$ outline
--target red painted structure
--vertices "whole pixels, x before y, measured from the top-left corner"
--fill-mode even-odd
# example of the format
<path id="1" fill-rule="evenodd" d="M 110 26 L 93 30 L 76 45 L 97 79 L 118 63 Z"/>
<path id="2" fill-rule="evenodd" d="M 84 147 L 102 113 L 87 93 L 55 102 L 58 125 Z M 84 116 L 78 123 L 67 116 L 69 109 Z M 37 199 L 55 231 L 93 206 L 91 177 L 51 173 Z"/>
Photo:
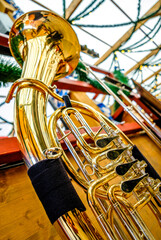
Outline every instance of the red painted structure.
<path id="1" fill-rule="evenodd" d="M 4 164 L 5 163 L 18 161 L 22 159 L 22 156 L 18 141 L 16 137 L 10 137 L 12 138 L 5 137 L 1 137 L 0 140 L 0 164 Z M 79 81 L 75 81 L 70 79 L 64 78 L 63 78 L 53 83 L 60 89 L 65 89 L 73 91 L 88 92 L 93 92 L 97 95 L 96 96 L 102 92 L 91 85 L 85 82 Z M 118 126 L 125 134 L 129 134 L 134 133 L 141 130 L 141 127 L 136 122 L 132 122 L 132 123 L 119 124 Z M 109 77 L 114 79 L 114 78 L 113 74 L 105 70 L 99 68 L 95 66 L 89 66 L 93 69 L 92 70 L 109 76 Z M 9 47 L 8 42 L 8 36 L 0 33 L 0 46 L 6 47 L 7 48 Z M 113 117 L 115 118 L 124 111 L 122 107 L 120 107 L 115 113 Z M 138 100 L 139 101 L 139 105 L 148 113 L 149 113 L 149 109 L 137 99 L 135 99 L 138 104 Z M 71 141 L 75 141 L 72 138 Z"/>
<path id="2" fill-rule="evenodd" d="M 16 137 L 1 137 L 0 140 L 0 164 L 15 162 L 22 160 L 22 155 L 18 141 Z M 117 125 L 120 129 L 121 130 L 126 134 L 134 133 L 142 129 L 141 128 L 136 122 L 132 122 L 134 123 L 129 123 L 121 124 Z M 75 140 L 74 137 L 70 137 L 70 140 L 72 144 L 75 144 Z M 98 127 L 92 127 L 93 131 L 97 132 L 98 131 Z M 62 146 L 65 148 L 65 145 Z"/>

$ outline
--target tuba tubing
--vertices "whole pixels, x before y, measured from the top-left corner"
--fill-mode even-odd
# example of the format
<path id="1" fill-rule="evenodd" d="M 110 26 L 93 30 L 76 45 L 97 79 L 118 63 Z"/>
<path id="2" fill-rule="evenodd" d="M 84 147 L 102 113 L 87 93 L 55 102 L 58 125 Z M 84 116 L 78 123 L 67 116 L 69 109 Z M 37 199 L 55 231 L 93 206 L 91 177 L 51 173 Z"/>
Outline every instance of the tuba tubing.
<path id="1" fill-rule="evenodd" d="M 127 106 L 112 90 L 100 79 L 96 76 L 89 66 L 88 66 L 81 60 L 80 60 L 86 68 L 88 73 L 89 71 L 101 85 L 107 93 L 108 93 L 113 96 L 115 100 L 119 103 L 130 116 L 141 126 L 149 137 L 156 143 L 159 148 L 161 148 L 161 131 L 159 127 L 155 126 L 155 124 L 150 121 L 132 102 L 123 92 L 121 89 L 118 92 L 119 95 L 123 97 L 128 103 L 129 105 Z M 146 124 L 135 115 L 132 110 L 135 110 L 146 123 Z"/>
<path id="2" fill-rule="evenodd" d="M 151 172 L 146 173 L 147 163 L 132 142 L 107 118 L 86 104 L 70 100 L 68 97 L 62 98 L 54 92 L 55 87 L 52 87 L 54 80 L 71 73 L 78 63 L 80 47 L 77 38 L 70 25 L 63 19 L 56 14 L 45 11 L 34 11 L 22 15 L 14 24 L 10 33 L 10 47 L 12 54 L 23 69 L 21 78 L 14 83 L 9 92 L 6 102 L 10 101 L 16 89 L 14 118 L 16 134 L 21 146 L 25 162 L 28 168 L 28 173 L 39 198 L 52 224 L 56 220 L 55 224 L 60 234 L 63 239 L 108 239 L 112 240 L 123 239 L 156 239 L 153 235 L 139 213 L 140 209 L 148 208 L 148 212 L 159 226 L 161 219 L 159 205 L 161 205 L 161 183 L 157 174 L 153 174 L 156 178 L 151 176 Z M 46 107 L 49 95 L 65 103 L 65 106 L 58 109 L 51 116 L 48 123 L 46 115 Z M 95 119 L 97 130 L 90 127 L 90 119 Z M 65 131 L 59 123 L 62 118 L 69 130 Z M 75 182 L 72 186 L 69 174 Z M 55 207 L 60 201 L 59 209 Z M 70 142 L 70 138 L 74 138 L 74 142 Z M 134 152 L 138 157 L 133 157 Z M 70 190 L 66 195 L 66 189 Z M 64 144 L 66 148 L 62 149 Z"/>

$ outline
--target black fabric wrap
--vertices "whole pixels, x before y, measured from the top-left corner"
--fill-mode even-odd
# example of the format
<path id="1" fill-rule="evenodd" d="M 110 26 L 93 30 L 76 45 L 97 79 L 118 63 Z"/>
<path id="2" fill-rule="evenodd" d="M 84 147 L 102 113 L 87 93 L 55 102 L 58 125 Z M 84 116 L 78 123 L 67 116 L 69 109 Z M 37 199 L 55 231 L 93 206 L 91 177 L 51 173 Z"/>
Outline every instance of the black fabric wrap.
<path id="1" fill-rule="evenodd" d="M 72 105 L 70 99 L 68 95 L 64 95 L 63 98 L 64 102 L 66 107 L 72 107 Z"/>
<path id="2" fill-rule="evenodd" d="M 81 211 L 86 211 L 85 207 L 76 192 L 70 180 L 60 159 L 48 159 L 39 162 L 29 168 L 28 173 L 31 180 L 33 186 L 52 224 L 56 221 L 59 217 L 67 212 L 76 208 Z"/>
<path id="3" fill-rule="evenodd" d="M 146 172 L 150 174 L 148 175 L 155 179 L 160 179 L 161 181 L 161 177 L 159 175 L 148 161 L 142 154 L 136 146 L 134 145 L 133 147 L 132 154 L 134 158 L 140 160 L 140 161 L 143 160 L 147 163 Z"/>

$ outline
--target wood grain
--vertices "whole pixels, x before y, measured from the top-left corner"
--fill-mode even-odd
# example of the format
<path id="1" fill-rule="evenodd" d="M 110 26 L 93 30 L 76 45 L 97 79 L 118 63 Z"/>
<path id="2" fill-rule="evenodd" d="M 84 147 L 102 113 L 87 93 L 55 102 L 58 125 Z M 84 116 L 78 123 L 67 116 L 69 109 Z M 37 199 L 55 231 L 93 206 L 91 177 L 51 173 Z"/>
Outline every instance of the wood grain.
<path id="1" fill-rule="evenodd" d="M 25 166 L 21 166 L 7 170 L 2 170 L 0 173 L 0 240 L 45 240 L 43 239 L 49 240 L 53 239 L 55 240 L 59 240 L 61 239 L 57 233 L 55 227 L 51 225 L 41 204 L 33 188 L 27 175 L 27 170 Z"/>

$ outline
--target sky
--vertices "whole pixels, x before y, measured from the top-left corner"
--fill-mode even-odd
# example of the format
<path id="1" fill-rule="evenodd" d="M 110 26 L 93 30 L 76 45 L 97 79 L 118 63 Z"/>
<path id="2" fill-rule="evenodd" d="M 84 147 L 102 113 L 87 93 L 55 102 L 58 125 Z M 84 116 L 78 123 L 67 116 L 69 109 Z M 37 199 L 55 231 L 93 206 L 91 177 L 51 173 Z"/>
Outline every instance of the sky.
<path id="1" fill-rule="evenodd" d="M 73 28 L 77 35 L 80 45 L 85 45 L 86 44 L 89 49 L 93 49 L 101 56 L 110 48 L 108 45 L 112 45 L 132 26 L 126 26 L 114 28 L 83 28 L 87 31 L 94 35 L 103 40 L 106 44 L 99 41 L 89 35 L 85 33 L 77 27 L 73 25 Z M 110 0 L 106 0 L 98 9 L 84 18 L 75 23 L 82 24 L 95 24 L 99 25 L 106 24 L 114 24 L 118 23 L 129 22 L 129 20 Z M 150 52 L 140 53 L 131 52 L 125 54 L 134 59 L 133 61 L 122 53 L 117 53 L 117 57 L 119 61 L 120 67 L 123 73 L 133 66 L 138 61 L 148 54 Z M 129 15 L 132 20 L 136 20 L 137 12 L 137 0 L 120 0 L 122 1 L 116 0 L 114 1 Z M 42 0 L 38 2 L 43 4 L 57 13 L 62 16 L 63 14 L 63 5 L 62 0 Z M 40 10 L 45 9 L 34 3 L 30 0 L 15 0 L 15 3 L 19 6 L 22 11 L 26 12 L 34 10 Z M 142 15 L 157 2 L 156 0 L 142 0 L 141 3 L 140 16 L 144 16 Z M 158 70 L 158 67 L 154 67 L 152 68 L 144 68 L 142 74 L 141 71 L 137 77 L 137 81 L 140 82 L 143 74 L 144 79 L 150 75 L 154 72 Z M 125 46 L 129 47 L 128 46 L 134 43 L 145 35 L 138 29 L 133 36 Z M 147 24 L 141 28 L 148 34 L 149 28 L 153 28 L 159 18 L 157 17 L 145 23 Z M 98 66 L 108 71 L 109 69 L 112 71 L 114 70 L 114 66 L 110 69 L 111 61 L 112 63 L 112 54 L 108 59 Z M 85 62 L 93 65 L 99 58 L 93 58 L 87 54 L 81 53 L 81 57 Z M 11 121 L 13 114 L 11 110 L 7 111 L 7 108 L 12 109 L 13 105 L 13 101 L 7 106 L 1 107 L 1 112 L 8 112 L 6 118 Z M 92 0 L 84 0 L 79 6 L 75 12 L 71 17 L 72 18 L 82 11 Z M 150 49 L 156 48 L 151 40 L 146 45 L 137 50 Z M 155 42 L 159 45 L 161 35 L 159 31 L 155 38 Z M 5 95 L 9 88 L 0 88 L 0 95 Z M 70 0 L 66 0 L 66 9 L 72 1 Z M 161 54 L 158 54 L 157 59 L 161 59 Z M 158 81 L 161 82 L 160 75 Z M 133 75 L 129 74 L 129 78 Z M 0 130 L 0 135 L 3 134 Z M 1 102 L 3 100 L 1 97 Z M 134 77 L 135 80 L 135 74 Z"/>
<path id="2" fill-rule="evenodd" d="M 78 37 L 79 42 L 82 46 L 86 44 L 89 49 L 94 49 L 95 52 L 99 53 L 99 56 L 101 56 L 110 48 L 108 45 L 112 46 L 132 25 L 114 28 L 83 28 L 87 31 L 94 35 L 103 40 L 106 44 L 103 43 L 85 33 L 76 26 L 72 25 L 72 26 Z M 95 24 L 99 25 L 106 24 L 115 24 L 120 23 L 129 22 L 129 20 L 110 0 L 106 0 L 93 12 L 87 16 L 74 23 L 81 24 Z M 148 54 L 150 52 L 143 52 L 139 53 L 131 52 L 127 54 L 117 53 L 117 57 L 120 65 L 120 67 L 123 73 L 132 67 L 138 61 Z M 136 20 L 137 12 L 137 8 L 138 0 L 120 0 L 122 1 L 116 0 L 115 1 L 128 15 L 132 20 Z M 63 17 L 63 0 L 39 0 L 40 3 L 51 9 Z M 44 9 L 30 0 L 15 0 L 15 3 L 25 12 L 35 10 L 39 10 Z M 141 0 L 140 16 L 143 16 L 158 0 Z M 134 43 L 139 39 L 145 36 L 140 30 L 137 30 L 131 39 L 127 43 L 125 46 L 129 47 L 128 46 Z M 113 56 L 112 53 L 108 59 L 99 65 L 99 67 L 104 69 L 114 71 L 114 66 L 110 69 L 111 64 Z M 91 0 L 84 0 L 79 6 L 71 17 L 72 18 L 85 9 L 87 5 L 91 3 Z M 142 30 L 148 34 L 149 30 L 148 28 L 153 28 L 157 21 L 159 17 L 156 17 L 146 23 L 146 26 L 142 26 Z M 86 62 L 93 65 L 97 60 L 97 58 L 93 58 L 85 54 L 81 53 L 82 60 Z M 144 69 L 144 79 L 146 78 L 154 72 L 158 70 L 158 67 L 154 67 L 152 68 Z M 155 44 L 151 40 L 143 47 L 137 49 L 140 50 L 147 49 L 145 50 L 156 48 Z M 160 42 L 161 31 L 160 34 L 156 34 L 155 41 L 159 46 Z M 66 8 L 68 7 L 72 0 L 66 0 Z M 140 75 L 137 80 L 141 82 L 141 73 Z M 161 54 L 158 54 L 158 60 L 161 56 Z M 129 78 L 133 75 L 129 74 Z"/>

